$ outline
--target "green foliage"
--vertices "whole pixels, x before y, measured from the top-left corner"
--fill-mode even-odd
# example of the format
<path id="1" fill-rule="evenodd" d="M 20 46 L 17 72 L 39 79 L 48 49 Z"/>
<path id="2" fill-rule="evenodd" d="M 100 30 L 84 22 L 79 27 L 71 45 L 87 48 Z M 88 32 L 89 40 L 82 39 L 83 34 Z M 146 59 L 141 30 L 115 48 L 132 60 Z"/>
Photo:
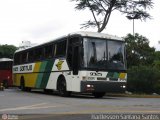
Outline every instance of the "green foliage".
<path id="1" fill-rule="evenodd" d="M 152 65 L 152 66 L 156 68 L 160 71 L 160 51 L 156 51 L 154 54 L 154 61 Z"/>
<path id="2" fill-rule="evenodd" d="M 126 47 L 128 71 L 127 70 L 128 76 L 127 87 L 128 91 L 140 93 L 153 93 L 155 92 L 160 94 L 160 51 L 156 51 L 155 53 L 155 48 L 149 46 L 149 41 L 147 38 L 140 35 L 136 33 L 135 36 L 129 34 L 124 38 L 126 42 Z"/>
<path id="3" fill-rule="evenodd" d="M 153 67 L 157 68 L 160 72 L 160 60 L 155 60 L 153 63 Z"/>
<path id="4" fill-rule="evenodd" d="M 130 34 L 129 34 L 124 38 L 126 43 L 126 47 L 127 59 L 128 62 L 127 63 L 128 68 L 130 68 L 132 66 L 147 65 L 152 65 L 152 64 L 154 60 L 154 58 L 155 48 L 149 46 L 149 41 L 146 37 L 142 36 L 137 33 L 136 32 L 135 36 L 134 36 Z"/>
<path id="5" fill-rule="evenodd" d="M 152 0 L 116 0 L 72 0 L 70 1 L 74 1 L 77 3 L 75 9 L 79 10 L 83 10 L 87 9 L 90 10 L 91 13 L 93 17 L 94 18 L 81 25 L 85 28 L 92 27 L 97 27 L 98 31 L 97 29 L 98 32 L 102 32 L 105 28 L 108 23 L 110 17 L 112 12 L 116 10 L 126 15 L 126 17 L 130 20 L 134 19 L 138 19 L 145 20 L 146 18 L 150 18 L 150 16 L 147 12 L 146 10 L 151 8 L 153 7 L 153 3 Z"/>
<path id="6" fill-rule="evenodd" d="M 153 93 L 155 92 L 160 94 L 160 71 L 156 68 L 149 66 L 150 67 L 146 66 L 135 66 L 128 69 L 128 76 L 127 87 L 128 91 L 140 93 Z"/>
<path id="7" fill-rule="evenodd" d="M 154 60 L 160 60 L 160 51 L 156 51 L 154 54 Z"/>
<path id="8" fill-rule="evenodd" d="M 15 51 L 16 50 L 18 49 L 14 46 L 12 45 L 0 45 L 0 58 L 13 58 L 13 55 Z"/>

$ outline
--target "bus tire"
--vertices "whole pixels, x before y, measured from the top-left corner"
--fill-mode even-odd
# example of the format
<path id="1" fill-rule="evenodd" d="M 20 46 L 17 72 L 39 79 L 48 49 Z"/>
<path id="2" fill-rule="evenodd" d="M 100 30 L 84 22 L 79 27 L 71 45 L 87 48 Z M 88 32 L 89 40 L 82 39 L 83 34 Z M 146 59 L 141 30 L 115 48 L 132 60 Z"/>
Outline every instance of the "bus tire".
<path id="1" fill-rule="evenodd" d="M 29 87 L 25 87 L 25 91 L 30 92 L 31 92 L 31 88 Z"/>
<path id="2" fill-rule="evenodd" d="M 102 98 L 105 94 L 105 92 L 94 92 L 92 93 L 95 98 Z"/>
<path id="3" fill-rule="evenodd" d="M 65 81 L 64 77 L 60 77 L 58 80 L 57 87 L 59 95 L 63 97 L 67 97 L 70 96 L 71 92 L 67 91 L 66 79 Z"/>

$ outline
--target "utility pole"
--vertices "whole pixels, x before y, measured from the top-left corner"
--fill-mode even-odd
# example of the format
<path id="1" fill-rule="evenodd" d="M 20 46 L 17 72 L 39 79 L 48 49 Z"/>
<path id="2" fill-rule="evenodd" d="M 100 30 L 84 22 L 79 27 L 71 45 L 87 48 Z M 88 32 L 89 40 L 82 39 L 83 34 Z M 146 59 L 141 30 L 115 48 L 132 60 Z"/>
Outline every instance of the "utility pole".
<path id="1" fill-rule="evenodd" d="M 133 36 L 135 36 L 135 31 L 134 28 L 135 30 L 134 25 L 134 18 L 133 20 Z"/>

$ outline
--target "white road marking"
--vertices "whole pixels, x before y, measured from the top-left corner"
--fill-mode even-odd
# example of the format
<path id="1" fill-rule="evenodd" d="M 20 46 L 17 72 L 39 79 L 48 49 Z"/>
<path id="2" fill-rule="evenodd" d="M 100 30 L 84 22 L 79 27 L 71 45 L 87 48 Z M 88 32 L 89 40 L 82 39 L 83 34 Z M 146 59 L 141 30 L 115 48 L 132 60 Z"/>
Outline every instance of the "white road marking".
<path id="1" fill-rule="evenodd" d="M 47 106 L 43 106 L 47 104 L 48 103 L 39 103 L 41 104 L 36 104 L 25 106 L 20 107 L 10 108 L 0 109 L 1 113 L 3 111 L 12 111 L 21 110 L 34 109 L 39 109 L 46 108 L 59 107 L 57 106 L 51 106 L 53 105 Z"/>

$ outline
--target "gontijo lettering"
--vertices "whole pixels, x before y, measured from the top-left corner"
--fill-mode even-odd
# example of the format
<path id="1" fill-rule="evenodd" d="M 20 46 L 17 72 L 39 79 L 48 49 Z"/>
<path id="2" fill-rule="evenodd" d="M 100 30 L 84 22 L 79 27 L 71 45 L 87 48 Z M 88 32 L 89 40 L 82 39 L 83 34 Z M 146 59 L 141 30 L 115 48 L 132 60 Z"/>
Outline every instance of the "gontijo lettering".
<path id="1" fill-rule="evenodd" d="M 20 71 L 31 71 L 32 69 L 32 65 L 23 65 L 25 66 L 20 66 Z"/>

